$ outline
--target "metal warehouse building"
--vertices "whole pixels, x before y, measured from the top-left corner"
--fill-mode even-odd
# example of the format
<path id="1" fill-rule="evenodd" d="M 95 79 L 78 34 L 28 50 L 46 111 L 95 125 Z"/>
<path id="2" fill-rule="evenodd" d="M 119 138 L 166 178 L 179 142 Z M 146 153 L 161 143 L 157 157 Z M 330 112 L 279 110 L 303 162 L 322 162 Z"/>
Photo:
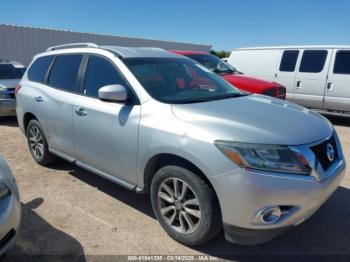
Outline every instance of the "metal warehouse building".
<path id="1" fill-rule="evenodd" d="M 0 59 L 14 60 L 22 63 L 27 66 L 35 54 L 42 52 L 48 48 L 48 47 L 62 44 L 78 42 L 91 42 L 100 45 L 111 45 L 141 47 L 159 47 L 168 50 L 189 50 L 210 52 L 211 46 L 207 45 L 155 40 L 117 36 L 88 33 L 75 32 L 59 30 L 37 28 L 0 24 Z"/>

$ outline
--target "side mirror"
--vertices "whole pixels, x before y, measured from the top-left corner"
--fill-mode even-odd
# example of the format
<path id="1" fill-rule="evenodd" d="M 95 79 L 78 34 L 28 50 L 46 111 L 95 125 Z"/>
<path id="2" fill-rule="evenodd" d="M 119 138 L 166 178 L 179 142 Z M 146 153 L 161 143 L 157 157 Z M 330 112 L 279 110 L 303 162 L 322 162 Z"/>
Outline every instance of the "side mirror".
<path id="1" fill-rule="evenodd" d="M 120 102 L 126 101 L 128 98 L 128 93 L 126 89 L 123 85 L 115 84 L 113 85 L 109 85 L 101 87 L 98 91 L 98 95 L 101 100 L 113 101 Z"/>

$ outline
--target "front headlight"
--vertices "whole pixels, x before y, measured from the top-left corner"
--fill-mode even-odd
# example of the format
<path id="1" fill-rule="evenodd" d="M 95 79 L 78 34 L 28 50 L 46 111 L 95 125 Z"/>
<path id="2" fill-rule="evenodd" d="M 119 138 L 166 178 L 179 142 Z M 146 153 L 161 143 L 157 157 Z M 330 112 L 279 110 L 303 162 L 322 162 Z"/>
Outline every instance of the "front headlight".
<path id="1" fill-rule="evenodd" d="M 242 168 L 260 170 L 274 172 L 289 173 L 309 175 L 311 170 L 305 157 L 299 153 L 291 150 L 286 146 L 256 144 L 221 141 L 215 141 L 215 145 L 234 163 Z"/>

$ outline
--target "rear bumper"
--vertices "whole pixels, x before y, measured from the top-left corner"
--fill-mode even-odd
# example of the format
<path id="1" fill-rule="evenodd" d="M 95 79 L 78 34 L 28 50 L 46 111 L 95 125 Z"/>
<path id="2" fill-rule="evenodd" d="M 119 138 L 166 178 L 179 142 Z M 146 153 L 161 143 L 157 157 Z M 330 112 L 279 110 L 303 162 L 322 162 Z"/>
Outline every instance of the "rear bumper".
<path id="1" fill-rule="evenodd" d="M 0 99 L 0 116 L 15 116 L 16 114 L 16 100 L 14 99 Z"/>

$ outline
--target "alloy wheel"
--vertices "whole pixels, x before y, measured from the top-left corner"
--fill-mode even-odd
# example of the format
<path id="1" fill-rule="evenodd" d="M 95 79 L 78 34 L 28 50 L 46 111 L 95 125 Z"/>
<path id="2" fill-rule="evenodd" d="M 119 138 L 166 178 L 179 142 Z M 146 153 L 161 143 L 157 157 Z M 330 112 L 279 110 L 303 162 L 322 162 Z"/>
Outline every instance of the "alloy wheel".
<path id="1" fill-rule="evenodd" d="M 158 190 L 158 206 L 161 214 L 169 226 L 170 226 L 176 231 L 185 234 L 190 234 L 195 232 L 198 228 L 201 222 L 202 215 L 200 205 L 197 197 L 195 193 L 191 187 L 184 181 L 180 179 L 176 178 L 168 178 L 161 183 Z"/>
<path id="2" fill-rule="evenodd" d="M 38 127 L 36 126 L 32 126 L 29 131 L 29 142 L 31 150 L 33 154 L 36 158 L 39 158 L 43 156 L 44 152 L 44 148 L 43 139 L 40 131 Z"/>

